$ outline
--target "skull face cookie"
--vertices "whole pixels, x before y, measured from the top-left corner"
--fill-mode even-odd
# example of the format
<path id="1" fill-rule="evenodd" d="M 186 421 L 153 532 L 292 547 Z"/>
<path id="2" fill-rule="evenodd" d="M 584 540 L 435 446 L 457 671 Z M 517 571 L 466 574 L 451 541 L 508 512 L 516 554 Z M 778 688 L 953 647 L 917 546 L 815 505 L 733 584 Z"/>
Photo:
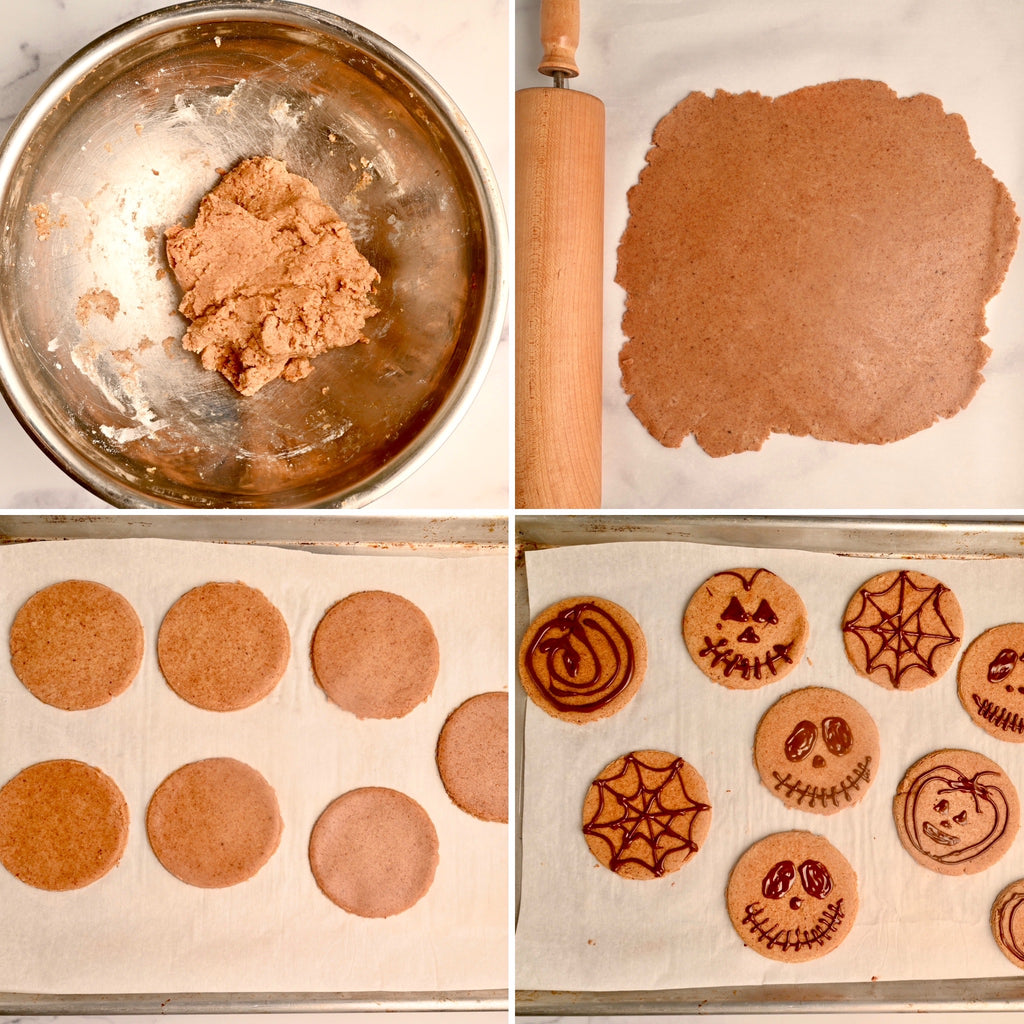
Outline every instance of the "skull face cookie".
<path id="1" fill-rule="evenodd" d="M 804 831 L 790 831 L 771 835 L 757 842 L 742 855 L 730 874 L 726 894 L 728 912 L 734 927 L 745 945 L 767 958 L 784 962 L 801 962 L 821 957 L 837 947 L 848 935 L 854 923 L 858 908 L 857 876 L 844 856 L 826 838 Z"/>
<path id="2" fill-rule="evenodd" d="M 778 576 L 764 568 L 741 568 L 717 573 L 705 581 L 692 596 L 684 614 L 682 629 L 684 641 L 695 663 L 712 680 L 731 689 L 755 689 L 782 678 L 799 663 L 806 647 L 809 625 L 805 606 L 796 591 Z"/>
<path id="3" fill-rule="evenodd" d="M 854 699 L 837 690 L 820 687 L 811 687 L 789 693 L 769 708 L 758 725 L 754 745 L 754 761 L 764 785 L 788 806 L 818 814 L 832 814 L 856 804 L 866 793 L 877 770 L 880 748 L 878 729 L 868 712 Z"/>
<path id="4" fill-rule="evenodd" d="M 958 670 L 958 692 L 961 703 L 973 722 L 995 738 L 1013 742 L 1024 742 L 1024 623 L 1009 623 L 987 630 L 971 643 L 961 660 Z"/>

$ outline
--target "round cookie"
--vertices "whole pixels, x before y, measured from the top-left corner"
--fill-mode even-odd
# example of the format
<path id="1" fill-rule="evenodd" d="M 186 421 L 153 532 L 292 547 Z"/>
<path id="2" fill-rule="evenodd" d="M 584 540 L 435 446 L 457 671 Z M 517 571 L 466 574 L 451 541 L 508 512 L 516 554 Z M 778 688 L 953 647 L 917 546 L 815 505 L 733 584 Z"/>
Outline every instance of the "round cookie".
<path id="1" fill-rule="evenodd" d="M 991 909 L 990 922 L 993 936 L 999 948 L 1014 966 L 1024 970 L 1024 908 L 1024 880 L 1019 880 L 1009 884 L 998 894 Z"/>
<path id="2" fill-rule="evenodd" d="M 89 581 L 72 580 L 54 584 L 34 594 L 17 612 L 10 633 L 11 664 L 16 674 L 29 691 L 46 704 L 66 710 L 82 710 L 101 706 L 128 688 L 138 673 L 143 655 L 143 628 L 135 611 L 124 597 L 104 585 Z"/>
<path id="3" fill-rule="evenodd" d="M 464 811 L 485 821 L 508 822 L 508 694 L 504 692 L 489 692 L 473 696 L 464 702 L 449 715 L 439 735 L 436 750 L 436 760 L 442 782 L 451 800 Z"/>
<path id="4" fill-rule="evenodd" d="M 697 770 L 677 755 L 658 750 L 633 751 L 611 763 L 594 779 L 585 798 L 582 815 L 583 831 L 588 847 L 601 864 L 625 878 L 646 879 L 660 877 L 678 870 L 702 848 L 710 827 L 711 809 L 706 783 Z"/>
<path id="5" fill-rule="evenodd" d="M 224 888 L 252 878 L 277 850 L 283 827 L 275 792 L 260 773 L 248 765 L 231 758 L 213 758 L 186 764 L 164 779 L 151 798 L 147 811 L 146 826 L 151 848 L 163 866 L 180 880 L 200 888 Z"/>
<path id="6" fill-rule="evenodd" d="M 944 674 L 952 664 L 958 651 L 963 630 L 963 616 L 958 600 L 948 587 L 926 574 L 911 570 L 893 570 L 872 577 L 853 595 L 844 614 L 842 626 L 847 656 L 857 673 L 888 689 L 913 690 L 926 686 Z"/>
<path id="7" fill-rule="evenodd" d="M 900 841 L 913 859 L 926 868 L 947 875 L 973 874 L 991 866 L 1010 848 L 1018 830 L 1020 817 L 1018 795 L 1012 782 L 999 766 L 982 755 L 967 750 L 945 749 L 928 754 L 912 765 L 899 785 L 893 803 L 893 814 Z"/>
<path id="8" fill-rule="evenodd" d="M 437 834 L 427 813 L 417 802 L 400 792 L 388 788 L 366 787 L 345 793 L 330 804 L 316 822 L 310 838 L 309 857 L 312 872 L 322 892 L 333 902 L 346 911 L 363 917 L 382 918 L 403 912 L 420 900 L 430 888 L 439 859 Z"/>
<path id="9" fill-rule="evenodd" d="M 856 804 L 866 793 L 876 772 L 880 754 L 880 743 L 877 725 L 865 708 L 845 693 L 824 687 L 810 687 L 791 692 L 781 698 L 766 711 L 758 725 L 754 742 L 754 761 L 764 785 L 788 806 L 818 814 L 832 814 Z"/>
<path id="10" fill-rule="evenodd" d="M 159 630 L 157 648 L 160 667 L 170 687 L 190 704 L 211 711 L 232 711 L 248 707 L 265 697 L 274 689 L 284 673 L 290 653 L 290 640 L 287 626 L 280 612 L 260 591 L 240 582 L 211 582 L 188 591 L 167 612 Z"/>
<path id="11" fill-rule="evenodd" d="M 10 873 L 32 887 L 52 891 L 65 891 L 83 888 L 103 877 L 120 861 L 128 839 L 129 810 L 117 785 L 101 770 L 75 760 L 52 760 L 34 764 L 21 772 L 0 789 L 0 861 Z"/>
<path id="12" fill-rule="evenodd" d="M 642 630 L 631 614 L 614 602 L 594 596 L 582 596 L 563 600 L 547 608 L 531 622 L 522 640 L 519 656 L 519 675 L 526 693 L 542 710 L 555 717 L 577 724 L 612 716 L 632 700 L 643 681 L 647 665 L 647 645 Z"/>
<path id="13" fill-rule="evenodd" d="M 431 695 L 439 670 L 439 647 L 432 625 L 420 608 L 404 597 L 384 591 L 366 591 L 350 595 L 332 606 L 322 618 L 315 631 L 311 648 L 312 665 L 316 681 L 332 702 L 362 719 L 391 719 L 405 716 Z"/>
<path id="14" fill-rule="evenodd" d="M 808 961 L 825 955 L 840 945 L 852 929 L 858 910 L 857 876 L 847 859 L 824 837 L 805 831 L 789 831 L 770 835 L 754 844 L 744 852 L 730 874 L 726 892 L 727 909 L 733 925 L 745 945 L 767 958 L 790 963 Z"/>
<path id="15" fill-rule="evenodd" d="M 974 723 L 994 737 L 1011 742 L 1024 742 L 1024 623 L 1009 623 L 989 629 L 972 641 L 961 659 L 958 670 L 958 692 L 961 703 Z"/>
<path id="16" fill-rule="evenodd" d="M 712 680 L 731 689 L 755 689 L 784 677 L 801 661 L 808 640 L 809 622 L 803 601 L 791 586 L 769 570 L 762 568 L 740 568 L 717 573 L 705 581 L 692 596 L 684 614 L 682 625 L 683 639 L 695 664 Z"/>

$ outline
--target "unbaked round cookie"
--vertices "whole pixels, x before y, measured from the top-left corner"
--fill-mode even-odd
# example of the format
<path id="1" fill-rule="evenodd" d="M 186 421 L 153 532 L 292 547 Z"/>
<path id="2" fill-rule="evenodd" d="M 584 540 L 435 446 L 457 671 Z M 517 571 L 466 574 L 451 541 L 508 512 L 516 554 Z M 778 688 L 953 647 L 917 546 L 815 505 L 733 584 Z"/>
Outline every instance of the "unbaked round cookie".
<path id="1" fill-rule="evenodd" d="M 705 581 L 692 596 L 685 611 L 682 624 L 683 639 L 694 662 L 712 680 L 731 689 L 755 689 L 783 678 L 799 664 L 807 644 L 809 625 L 806 609 L 798 593 L 781 578 L 765 568 L 740 568 L 717 573 Z"/>
<path id="2" fill-rule="evenodd" d="M 1009 883 L 997 896 L 993 904 L 990 915 L 990 923 L 993 935 L 1000 950 L 1015 967 L 1024 969 L 1024 879 Z"/>
<path id="3" fill-rule="evenodd" d="M 810 687 L 789 693 L 772 705 L 759 721 L 754 742 L 754 761 L 764 785 L 788 806 L 818 814 L 832 814 L 856 804 L 866 793 L 877 770 L 880 753 L 879 733 L 875 722 L 863 706 L 843 692 L 823 687 Z"/>
<path id="4" fill-rule="evenodd" d="M 443 785 L 451 800 L 464 811 L 485 821 L 508 822 L 508 694 L 504 692 L 489 692 L 473 696 L 464 702 L 449 715 L 439 735 L 436 750 L 436 760 Z"/>
<path id="5" fill-rule="evenodd" d="M 972 874 L 989 868 L 1008 850 L 1017 834 L 1020 817 L 1018 795 L 1012 782 L 999 766 L 981 754 L 960 749 L 943 749 L 925 756 L 912 765 L 899 785 L 893 803 L 893 814 L 900 841 L 914 860 L 933 871 L 948 875 Z"/>
<path id="6" fill-rule="evenodd" d="M 138 673 L 143 655 L 143 628 L 135 611 L 124 597 L 104 585 L 89 581 L 72 580 L 55 584 L 36 593 L 20 608 L 11 627 L 10 646 L 12 667 L 25 687 L 44 703 L 66 710 L 82 710 L 101 706 L 128 688 Z"/>
<path id="7" fill-rule="evenodd" d="M 944 674 L 952 664 L 959 649 L 963 628 L 963 616 L 958 600 L 949 588 L 931 576 L 912 570 L 894 570 L 871 577 L 852 597 L 843 616 L 843 636 L 848 657 L 857 673 L 888 689 L 913 690 L 926 686 Z"/>
<path id="8" fill-rule="evenodd" d="M 567 598 L 547 608 L 531 622 L 522 640 L 519 656 L 519 675 L 527 695 L 543 710 L 555 717 L 578 724 L 612 716 L 632 700 L 643 681 L 647 664 L 647 645 L 642 630 L 631 614 L 614 602 L 593 596 Z"/>
<path id="9" fill-rule="evenodd" d="M 1024 631 L 1024 623 L 1009 623 L 989 629 L 972 641 L 961 659 L 958 670 L 958 692 L 961 703 L 973 722 L 995 738 L 1013 742 L 1024 742 Z"/>
<path id="10" fill-rule="evenodd" d="M 677 755 L 659 750 L 642 750 L 629 753 L 609 764 L 592 782 L 583 805 L 583 831 L 588 847 L 601 864 L 625 878 L 636 879 L 658 878 L 678 870 L 702 848 L 710 827 L 711 809 L 707 787 L 699 772 Z"/>
<path id="11" fill-rule="evenodd" d="M 119 788 L 102 770 L 75 760 L 52 760 L 35 764 L 21 771 L 0 790 L 0 861 L 9 872 L 33 887 L 53 891 L 67 891 L 85 887 L 106 875 L 120 860 L 126 846 L 129 829 L 129 809 Z"/>
<path id="12" fill-rule="evenodd" d="M 405 716 L 431 695 L 439 670 L 439 647 L 432 625 L 420 607 L 400 595 L 382 591 L 366 591 L 350 595 L 332 606 L 322 618 L 315 631 L 311 649 L 312 665 L 317 683 L 334 703 L 360 718 L 389 719 Z"/>
<path id="13" fill-rule="evenodd" d="M 732 870 L 727 885 L 726 897 L 728 912 L 733 925 L 745 945 L 767 958 L 783 962 L 803 962 L 823 956 L 839 946 L 853 927 L 859 906 L 856 874 L 844 855 L 825 838 L 807 831 L 788 831 L 767 836 L 747 849 Z"/>
<path id="14" fill-rule="evenodd" d="M 309 858 L 312 872 L 322 892 L 333 902 L 346 911 L 364 917 L 380 918 L 394 915 L 409 909 L 425 895 L 431 886 L 439 859 L 437 833 L 427 813 L 417 802 L 404 794 L 389 788 L 367 787 L 347 792 L 329 804 L 316 823 L 310 837 Z"/>
<path id="15" fill-rule="evenodd" d="M 212 711 L 232 711 L 248 707 L 268 695 L 284 675 L 290 653 L 290 640 L 287 625 L 279 610 L 258 590 L 240 582 L 211 582 L 188 591 L 168 610 L 159 630 L 157 648 L 160 667 L 170 687 L 190 704 Z"/>
<path id="16" fill-rule="evenodd" d="M 220 888 L 234 885 L 253 877 L 269 860 L 279 845 L 283 827 L 275 792 L 262 775 L 251 766 L 231 758 L 212 758 L 187 764 L 169 775 L 154 792 L 147 810 L 146 826 L 151 848 L 164 867 L 183 882 L 202 888 Z"/>

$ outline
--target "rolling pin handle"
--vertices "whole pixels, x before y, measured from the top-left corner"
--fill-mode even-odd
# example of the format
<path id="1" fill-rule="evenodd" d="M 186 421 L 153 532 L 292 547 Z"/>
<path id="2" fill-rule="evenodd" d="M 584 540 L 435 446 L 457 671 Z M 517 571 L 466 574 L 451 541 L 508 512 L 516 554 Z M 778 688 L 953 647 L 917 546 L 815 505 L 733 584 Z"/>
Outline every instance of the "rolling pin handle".
<path id="1" fill-rule="evenodd" d="M 542 0 L 540 37 L 544 52 L 542 62 L 537 66 L 540 73 L 553 77 L 555 86 L 565 87 L 565 79 L 579 76 L 579 69 L 575 60 L 576 50 L 579 44 L 580 24 L 579 0 Z"/>

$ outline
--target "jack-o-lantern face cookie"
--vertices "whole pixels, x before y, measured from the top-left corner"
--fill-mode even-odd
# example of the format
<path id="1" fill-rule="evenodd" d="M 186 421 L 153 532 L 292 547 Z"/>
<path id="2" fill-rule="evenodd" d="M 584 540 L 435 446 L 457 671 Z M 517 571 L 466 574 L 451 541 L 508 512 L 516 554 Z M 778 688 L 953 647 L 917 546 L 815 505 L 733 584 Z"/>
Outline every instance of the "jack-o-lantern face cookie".
<path id="1" fill-rule="evenodd" d="M 832 814 L 857 803 L 865 794 L 877 770 L 880 748 L 878 729 L 869 713 L 854 699 L 837 690 L 820 687 L 811 687 L 792 692 L 781 698 L 764 714 L 757 728 L 754 745 L 754 761 L 764 785 L 788 806 L 820 814 Z"/>
<path id="2" fill-rule="evenodd" d="M 764 568 L 741 568 L 717 573 L 704 582 L 691 598 L 684 615 L 682 626 L 683 638 L 695 663 L 711 680 L 733 689 L 755 689 L 782 678 L 798 664 L 805 650 L 809 628 L 805 606 L 796 591 L 778 576 Z"/>
<path id="3" fill-rule="evenodd" d="M 593 781 L 585 799 L 583 810 L 583 832 L 590 850 L 601 864 L 625 878 L 648 879 L 660 877 L 678 870 L 702 848 L 710 827 L 711 809 L 706 785 L 698 771 L 680 757 L 664 751 L 643 750 L 629 753 L 608 765 Z"/>
<path id="4" fill-rule="evenodd" d="M 963 617 L 959 603 L 951 590 L 936 579 L 917 571 L 899 570 L 880 574 L 868 580 L 852 597 L 845 612 L 842 625 L 847 656 L 857 673 L 888 689 L 913 690 L 926 686 L 944 674 L 952 664 L 959 649 L 963 628 Z"/>
<path id="5" fill-rule="evenodd" d="M 1024 623 L 1010 623 L 987 630 L 971 643 L 961 660 L 958 670 L 958 690 L 960 701 L 975 724 L 997 738 L 1013 742 L 1024 742 Z"/>
<path id="6" fill-rule="evenodd" d="M 820 957 L 834 949 L 846 938 L 853 926 L 858 910 L 857 876 L 846 858 L 825 838 L 805 831 L 789 831 L 768 836 L 751 846 L 741 857 L 730 874 L 726 894 L 728 911 L 734 927 L 745 944 L 767 958 L 784 962 L 802 962 Z"/>
<path id="7" fill-rule="evenodd" d="M 1019 827 L 1019 802 L 1015 786 L 999 766 L 982 755 L 971 751 L 946 749 L 934 752 L 917 761 L 907 772 L 897 790 L 893 804 L 893 813 L 900 840 L 914 860 L 933 871 L 949 875 L 972 874 L 986 869 L 998 860 L 1012 844 Z"/>
<path id="8" fill-rule="evenodd" d="M 990 916 L 990 923 L 993 935 L 999 948 L 1015 967 L 1024 969 L 1024 879 L 1013 882 L 1005 887 L 996 898 L 993 904 Z"/>
<path id="9" fill-rule="evenodd" d="M 546 609 L 528 627 L 520 648 L 519 663 L 520 678 L 528 696 L 548 714 L 578 724 L 611 716 L 631 701 L 642 683 L 647 663 L 646 640 L 637 622 L 625 609 L 606 599 L 584 596 L 564 600 Z"/>

